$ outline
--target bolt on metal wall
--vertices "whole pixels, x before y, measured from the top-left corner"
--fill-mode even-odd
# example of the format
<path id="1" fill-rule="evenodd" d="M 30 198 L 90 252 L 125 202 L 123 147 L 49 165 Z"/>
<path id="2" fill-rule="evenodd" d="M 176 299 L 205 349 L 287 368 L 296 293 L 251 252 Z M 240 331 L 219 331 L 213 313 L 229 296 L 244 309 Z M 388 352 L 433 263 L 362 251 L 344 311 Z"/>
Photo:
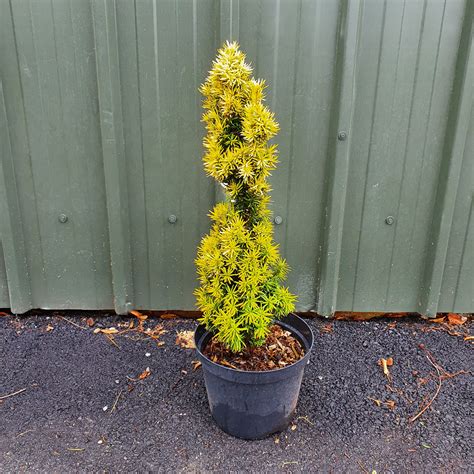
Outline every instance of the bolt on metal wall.
<path id="1" fill-rule="evenodd" d="M 275 111 L 282 130 L 277 137 L 281 161 L 271 180 L 275 236 L 292 269 L 288 284 L 298 295 L 298 308 L 330 315 L 335 311 L 416 311 L 431 315 L 439 311 L 474 312 L 474 236 L 473 221 L 474 155 L 472 17 L 472 1 L 285 0 L 88 0 L 16 1 L 0 0 L 0 147 L 0 305 L 21 313 L 31 308 L 114 309 L 121 314 L 133 308 L 164 309 L 193 309 L 196 280 L 193 260 L 199 240 L 209 227 L 208 211 L 221 194 L 204 174 L 201 161 L 203 132 L 198 86 L 204 79 L 219 45 L 226 39 L 238 40 L 254 67 L 254 75 L 267 80 L 267 104 Z"/>

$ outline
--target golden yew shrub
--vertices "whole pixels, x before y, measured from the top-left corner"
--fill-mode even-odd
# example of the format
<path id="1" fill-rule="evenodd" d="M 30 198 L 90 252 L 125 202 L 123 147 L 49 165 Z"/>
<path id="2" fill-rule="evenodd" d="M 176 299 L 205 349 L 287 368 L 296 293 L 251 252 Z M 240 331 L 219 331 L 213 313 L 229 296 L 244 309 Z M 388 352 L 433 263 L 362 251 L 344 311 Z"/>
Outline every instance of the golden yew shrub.
<path id="1" fill-rule="evenodd" d="M 277 163 L 277 145 L 269 145 L 267 141 L 277 133 L 278 127 L 273 114 L 264 104 L 264 81 L 252 78 L 252 69 L 245 61 L 245 56 L 236 42 L 227 42 L 219 51 L 201 91 L 205 98 L 203 120 L 206 124 L 207 134 L 204 140 L 205 154 L 203 161 L 207 174 L 217 180 L 225 189 L 226 200 L 216 205 L 210 214 L 213 223 L 210 233 L 203 238 L 199 247 L 196 262 L 200 284 L 195 293 L 199 309 L 203 312 L 201 322 L 224 344 L 233 351 L 238 352 L 246 346 L 258 345 L 264 342 L 273 320 L 280 318 L 294 310 L 295 297 L 280 283 L 285 279 L 288 269 L 286 262 L 280 257 L 277 244 L 273 242 L 273 228 L 268 207 L 270 187 L 267 179 Z"/>

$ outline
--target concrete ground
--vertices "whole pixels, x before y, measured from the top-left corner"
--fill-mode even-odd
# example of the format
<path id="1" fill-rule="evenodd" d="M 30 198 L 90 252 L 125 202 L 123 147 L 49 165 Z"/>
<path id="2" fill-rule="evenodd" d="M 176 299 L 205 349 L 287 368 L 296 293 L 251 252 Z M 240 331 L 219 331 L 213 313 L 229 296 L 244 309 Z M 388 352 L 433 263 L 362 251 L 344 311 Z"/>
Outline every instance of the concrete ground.
<path id="1" fill-rule="evenodd" d="M 191 320 L 148 320 L 144 326 L 152 328 L 161 323 L 166 332 L 154 340 L 141 333 L 130 332 L 110 339 L 103 333 L 94 334 L 94 329 L 116 327 L 138 319 L 70 312 L 21 317 L 0 316 L 0 472 L 214 472 L 450 472 L 474 472 L 474 458 L 472 453 L 473 411 L 472 372 L 449 377 L 429 361 L 428 352 L 439 366 L 451 374 L 473 369 L 473 342 L 456 333 L 468 331 L 472 323 L 454 327 L 449 334 L 441 325 L 410 318 L 362 322 L 310 320 L 316 339 L 312 361 L 307 367 L 294 423 L 285 431 L 264 440 L 251 442 L 231 438 L 215 426 L 209 413 L 201 369 L 193 370 L 194 352 L 175 344 L 177 330 L 193 330 L 196 323 Z M 377 361 L 393 357 L 389 381 Z M 441 380 L 441 387 L 431 406 L 416 421 L 410 421 L 434 396 Z M 86 324 L 89 316 L 96 320 L 92 328 Z M 149 376 L 138 378 L 149 367 Z"/>

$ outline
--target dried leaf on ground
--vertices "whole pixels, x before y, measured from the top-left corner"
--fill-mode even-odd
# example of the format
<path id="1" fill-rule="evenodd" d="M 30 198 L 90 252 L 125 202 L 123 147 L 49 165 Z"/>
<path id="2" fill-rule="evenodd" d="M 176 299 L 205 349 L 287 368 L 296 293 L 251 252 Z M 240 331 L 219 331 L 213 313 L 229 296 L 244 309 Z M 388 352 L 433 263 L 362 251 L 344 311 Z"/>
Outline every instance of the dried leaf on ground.
<path id="1" fill-rule="evenodd" d="M 87 326 L 91 327 L 94 326 L 95 322 L 96 321 L 92 318 L 90 317 L 86 319 L 86 322 Z"/>
<path id="2" fill-rule="evenodd" d="M 112 327 L 110 328 L 97 328 L 93 331 L 95 335 L 96 334 L 100 333 L 108 335 L 112 334 L 116 334 L 119 332 L 116 328 Z"/>
<path id="3" fill-rule="evenodd" d="M 390 400 L 384 401 L 370 397 L 367 398 L 372 401 L 379 407 L 383 406 L 390 409 L 394 409 L 396 405 L 396 403 L 394 400 Z"/>
<path id="4" fill-rule="evenodd" d="M 176 344 L 183 348 L 188 349 L 193 349 L 195 348 L 194 339 L 194 332 L 192 331 L 178 331 L 177 334 L 176 340 Z"/>
<path id="5" fill-rule="evenodd" d="M 374 312 L 336 312 L 334 319 L 341 320 L 366 321 L 375 318 L 385 317 L 390 318 L 398 318 L 408 316 L 412 313 L 396 313 Z"/>
<path id="6" fill-rule="evenodd" d="M 430 322 L 439 323 L 443 323 L 445 321 L 445 317 L 443 316 L 441 317 L 436 318 L 432 319 L 429 319 Z"/>
<path id="7" fill-rule="evenodd" d="M 389 377 L 390 373 L 388 367 L 393 365 L 393 361 L 392 357 L 386 358 L 388 359 L 383 358 L 378 361 L 378 365 L 379 365 L 382 367 L 384 375 L 388 377 Z"/>
<path id="8" fill-rule="evenodd" d="M 452 336 L 457 337 L 466 337 L 470 335 L 468 328 L 459 324 L 451 324 L 444 321 L 437 325 L 432 325 L 426 326 L 421 328 L 421 331 L 426 333 L 434 331 L 443 331 Z"/>
<path id="9" fill-rule="evenodd" d="M 332 322 L 328 322 L 330 323 L 326 323 L 321 329 L 321 332 L 324 333 L 329 333 L 333 332 L 334 328 L 333 324 Z"/>
<path id="10" fill-rule="evenodd" d="M 50 324 L 48 324 L 46 328 L 46 332 L 50 332 L 54 330 L 54 326 L 53 326 Z"/>
<path id="11" fill-rule="evenodd" d="M 138 311 L 134 310 L 129 312 L 136 317 L 141 321 L 147 320 L 148 316 L 141 313 Z"/>
<path id="12" fill-rule="evenodd" d="M 145 331 L 141 330 L 139 331 L 150 337 L 155 338 L 167 332 L 161 324 L 157 324 L 156 326 L 152 328 L 147 328 Z"/>
<path id="13" fill-rule="evenodd" d="M 202 366 L 202 363 L 201 362 L 197 360 L 193 360 L 192 363 L 193 367 L 193 371 L 197 370 L 198 369 Z"/>
<path id="14" fill-rule="evenodd" d="M 382 317 L 387 313 L 379 312 L 336 312 L 335 319 L 340 320 L 346 320 L 363 321 L 372 319 L 378 317 Z"/>
<path id="15" fill-rule="evenodd" d="M 470 341 L 474 340 L 474 336 L 470 335 L 472 336 L 468 336 L 464 337 L 465 342 L 466 341 Z"/>
<path id="16" fill-rule="evenodd" d="M 150 368 L 148 367 L 138 376 L 137 380 L 142 380 L 150 376 L 151 372 Z"/>
<path id="17" fill-rule="evenodd" d="M 448 313 L 448 316 L 447 314 L 449 324 L 454 325 L 460 325 L 464 324 L 467 320 L 467 317 L 459 314 L 453 313 Z"/>
<path id="18" fill-rule="evenodd" d="M 179 316 L 173 313 L 165 313 L 160 316 L 161 319 L 175 319 Z"/>
<path id="19" fill-rule="evenodd" d="M 372 401 L 379 407 L 381 406 L 382 402 L 380 400 L 372 398 L 373 397 L 368 397 L 368 399 Z"/>
<path id="20" fill-rule="evenodd" d="M 5 312 L 0 312 L 0 317 L 6 316 L 10 316 L 11 315 Z"/>

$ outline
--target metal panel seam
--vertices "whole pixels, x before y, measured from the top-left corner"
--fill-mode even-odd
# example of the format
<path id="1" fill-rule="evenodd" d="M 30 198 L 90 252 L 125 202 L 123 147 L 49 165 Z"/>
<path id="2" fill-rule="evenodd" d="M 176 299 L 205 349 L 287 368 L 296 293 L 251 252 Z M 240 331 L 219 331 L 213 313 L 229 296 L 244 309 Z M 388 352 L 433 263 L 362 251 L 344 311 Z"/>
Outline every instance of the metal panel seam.
<path id="1" fill-rule="evenodd" d="M 118 42 L 116 24 L 115 2 L 111 2 L 107 0 L 94 0 L 93 5 L 93 27 L 96 52 L 97 80 L 100 122 L 108 218 L 115 311 L 119 314 L 126 314 L 133 306 L 133 276 L 130 237 L 130 224 L 125 152 L 124 147 L 123 127 L 120 83 L 118 65 Z"/>
<path id="2" fill-rule="evenodd" d="M 361 4 L 358 0 L 345 2 L 340 35 L 343 40 L 343 50 L 337 65 L 336 74 L 340 74 L 340 78 L 335 95 L 338 107 L 329 139 L 334 142 L 334 160 L 328 163 L 328 172 L 329 187 L 326 203 L 326 213 L 324 229 L 324 241 L 322 253 L 319 292 L 317 304 L 317 312 L 324 316 L 332 316 L 336 310 L 339 273 L 347 182 L 349 172 L 351 127 L 354 109 L 356 56 L 358 48 L 358 38 Z M 331 153 L 327 159 L 331 160 Z"/>
<path id="3" fill-rule="evenodd" d="M 7 211 L 4 215 L 0 216 L 2 227 L 5 233 L 0 234 L 4 251 L 5 267 L 7 278 L 9 296 L 11 308 L 14 313 L 23 313 L 32 308 L 31 288 L 25 247 L 23 225 L 18 198 L 18 191 L 14 168 L 14 160 L 12 154 L 3 90 L 3 85 L 0 81 L 0 142 L 2 146 L 0 159 L 3 171 L 2 175 L 4 180 L 3 187 L 7 207 Z"/>
<path id="4" fill-rule="evenodd" d="M 433 238 L 426 254 L 424 286 L 420 299 L 420 313 L 433 318 L 437 313 L 447 254 L 456 200 L 457 190 L 461 172 L 464 149 L 469 129 L 469 115 L 471 111 L 474 86 L 474 55 L 472 45 L 472 26 L 473 2 L 467 2 L 456 64 L 456 72 L 447 128 L 443 150 L 444 158 L 440 168 L 438 189 L 435 202 L 433 219 L 429 235 Z"/>

